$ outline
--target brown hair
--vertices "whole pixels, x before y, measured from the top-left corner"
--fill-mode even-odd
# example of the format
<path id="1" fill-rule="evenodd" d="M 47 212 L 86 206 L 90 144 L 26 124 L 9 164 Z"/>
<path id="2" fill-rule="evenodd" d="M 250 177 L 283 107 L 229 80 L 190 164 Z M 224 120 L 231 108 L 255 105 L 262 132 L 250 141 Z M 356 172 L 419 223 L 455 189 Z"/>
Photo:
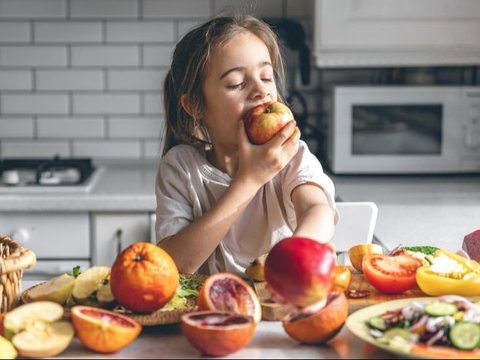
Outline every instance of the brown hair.
<path id="1" fill-rule="evenodd" d="M 166 119 L 166 136 L 163 154 L 177 144 L 205 145 L 209 143 L 206 131 L 199 121 L 203 110 L 204 102 L 202 91 L 203 78 L 212 54 L 234 36 L 245 31 L 249 31 L 261 39 L 266 45 L 270 55 L 274 72 L 274 78 L 280 93 L 283 89 L 284 79 L 284 67 L 276 35 L 266 23 L 252 16 L 222 16 L 213 19 L 195 28 L 186 34 L 175 47 L 171 66 L 164 82 L 164 103 Z M 180 99 L 184 94 L 188 97 L 192 115 L 186 112 L 182 106 Z M 283 101 L 282 95 L 278 98 Z"/>

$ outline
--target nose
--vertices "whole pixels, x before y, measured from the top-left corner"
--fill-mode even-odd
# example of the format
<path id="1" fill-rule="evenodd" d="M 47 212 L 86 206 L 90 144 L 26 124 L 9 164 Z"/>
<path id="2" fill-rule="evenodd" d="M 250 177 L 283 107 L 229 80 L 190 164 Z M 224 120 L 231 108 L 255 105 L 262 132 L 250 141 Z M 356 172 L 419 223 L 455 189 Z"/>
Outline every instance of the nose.
<path id="1" fill-rule="evenodd" d="M 265 84 L 261 79 L 257 79 L 253 84 L 251 91 L 251 98 L 254 100 L 260 100 L 265 99 L 269 96 L 271 95 L 270 90 L 267 84 Z"/>

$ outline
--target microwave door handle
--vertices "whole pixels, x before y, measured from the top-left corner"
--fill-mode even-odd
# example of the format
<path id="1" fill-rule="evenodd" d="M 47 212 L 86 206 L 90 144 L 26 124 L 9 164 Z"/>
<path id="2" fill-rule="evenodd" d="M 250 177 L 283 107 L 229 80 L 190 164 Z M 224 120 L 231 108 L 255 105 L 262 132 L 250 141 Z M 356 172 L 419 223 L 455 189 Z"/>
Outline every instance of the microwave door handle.
<path id="1" fill-rule="evenodd" d="M 122 249 L 122 236 L 123 232 L 122 229 L 117 229 L 116 233 L 115 234 L 116 253 L 117 256 L 121 253 Z"/>

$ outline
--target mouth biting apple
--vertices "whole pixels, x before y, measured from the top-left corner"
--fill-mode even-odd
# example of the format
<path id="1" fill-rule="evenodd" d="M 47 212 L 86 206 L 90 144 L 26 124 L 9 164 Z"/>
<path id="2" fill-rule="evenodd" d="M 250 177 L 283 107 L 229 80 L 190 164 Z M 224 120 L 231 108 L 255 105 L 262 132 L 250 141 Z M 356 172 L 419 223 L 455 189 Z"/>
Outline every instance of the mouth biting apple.
<path id="1" fill-rule="evenodd" d="M 249 140 L 252 144 L 259 145 L 266 143 L 268 141 L 274 136 L 289 122 L 294 119 L 293 113 L 291 111 L 286 105 L 280 102 L 266 102 L 268 103 L 261 104 L 254 107 L 248 111 L 245 117 L 245 129 Z"/>

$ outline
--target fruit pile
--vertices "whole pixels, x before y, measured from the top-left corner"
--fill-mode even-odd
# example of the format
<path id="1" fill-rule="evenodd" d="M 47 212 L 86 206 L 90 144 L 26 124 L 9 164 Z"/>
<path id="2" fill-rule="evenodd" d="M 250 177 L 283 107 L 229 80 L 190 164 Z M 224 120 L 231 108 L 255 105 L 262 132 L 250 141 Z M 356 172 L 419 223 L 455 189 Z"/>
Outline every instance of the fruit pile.
<path id="1" fill-rule="evenodd" d="M 287 335 L 302 343 L 324 343 L 333 338 L 341 329 L 348 315 L 348 303 L 343 291 L 348 288 L 352 275 L 346 266 L 335 266 L 335 253 L 331 247 L 310 239 L 298 237 L 291 237 L 278 242 L 267 255 L 258 258 L 245 270 L 248 275 L 258 281 L 266 281 L 269 290 L 276 301 L 288 307 L 289 313 L 281 323 Z M 240 349 L 247 345 L 253 336 L 256 325 L 262 317 L 259 299 L 251 287 L 238 276 L 227 273 L 218 273 L 207 278 L 200 291 L 198 299 L 199 312 L 188 313 L 182 317 L 182 330 L 191 344 L 205 354 L 213 356 L 224 356 Z"/>
<path id="2" fill-rule="evenodd" d="M 76 336 L 84 346 L 98 353 L 114 353 L 132 343 L 142 331 L 142 326 L 126 314 L 113 311 L 118 304 L 130 312 L 148 314 L 171 306 L 178 301 L 179 290 L 189 295 L 196 294 L 196 310 L 181 316 L 181 329 L 187 340 L 204 354 L 214 356 L 225 356 L 248 345 L 254 334 L 257 325 L 262 319 L 261 305 L 253 288 L 239 276 L 229 273 L 220 273 L 209 276 L 198 289 L 185 289 L 178 285 L 185 281 L 171 257 L 159 247 L 146 243 L 135 243 L 123 251 L 111 266 L 96 266 L 79 273 L 61 275 L 28 291 L 29 301 L 6 314 L 3 322 L 5 338 L 0 337 L 0 348 L 3 358 L 13 358 L 18 355 L 26 357 L 52 357 L 64 351 Z M 343 291 L 350 282 L 351 274 L 335 264 L 335 253 L 330 247 L 307 238 L 291 237 L 278 242 L 263 260 L 261 269 L 270 290 L 277 301 L 290 306 L 290 312 L 282 323 L 286 334 L 303 343 L 320 343 L 328 341 L 342 328 L 348 313 L 348 305 Z M 69 308 L 69 315 L 63 312 Z"/>
<path id="3" fill-rule="evenodd" d="M 69 345 L 75 335 L 87 348 L 100 353 L 111 353 L 116 352 L 132 343 L 142 331 L 142 326 L 136 321 L 127 316 L 110 310 L 118 303 L 128 310 L 139 313 L 148 313 L 161 308 L 171 300 L 179 287 L 179 273 L 173 260 L 164 250 L 150 243 L 135 243 L 119 254 L 111 268 L 106 266 L 94 266 L 81 273 L 78 268 L 74 268 L 73 274 L 64 274 L 56 277 L 29 290 L 26 304 L 20 306 L 5 314 L 2 323 L 4 337 L 0 336 L 0 353 L 2 358 L 14 358 L 18 355 L 25 357 L 51 357 L 63 352 Z M 69 316 L 63 310 L 67 308 L 71 310 Z"/>

